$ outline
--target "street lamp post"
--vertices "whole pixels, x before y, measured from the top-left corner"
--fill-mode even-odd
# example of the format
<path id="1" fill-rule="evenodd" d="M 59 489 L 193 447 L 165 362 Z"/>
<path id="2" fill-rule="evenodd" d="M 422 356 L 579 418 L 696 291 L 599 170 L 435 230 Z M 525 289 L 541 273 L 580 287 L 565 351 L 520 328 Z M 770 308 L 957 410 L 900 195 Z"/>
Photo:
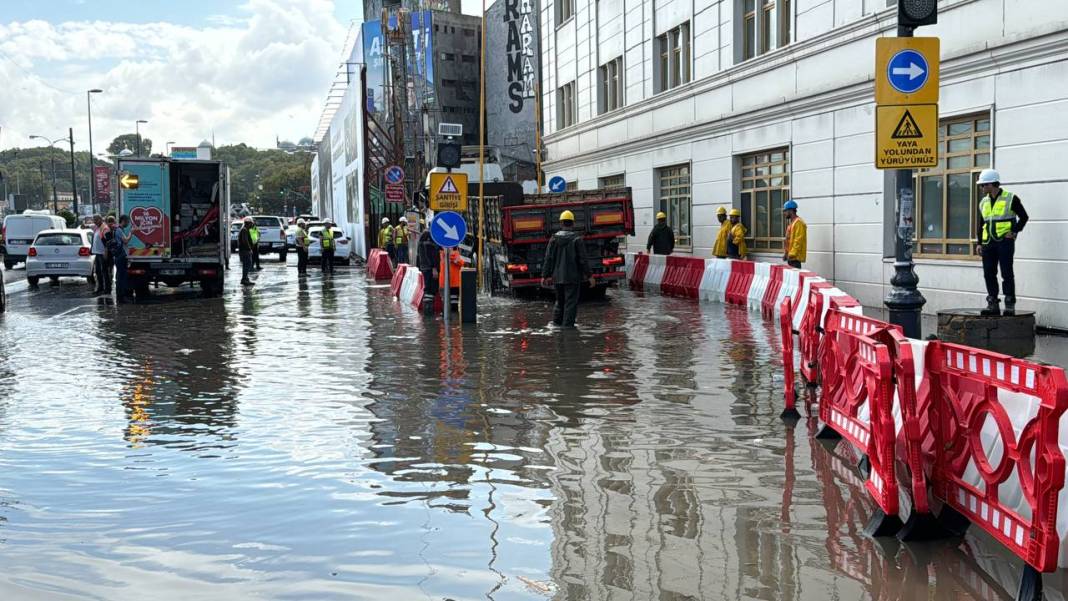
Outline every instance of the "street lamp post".
<path id="1" fill-rule="evenodd" d="M 149 122 L 146 120 L 137 120 L 135 126 L 137 141 L 137 156 L 140 157 L 142 156 L 142 141 L 139 129 L 140 124 L 146 124 Z"/>
<path id="2" fill-rule="evenodd" d="M 175 144 L 177 142 L 173 141 L 167 141 L 166 144 L 166 156 L 170 158 L 170 153 L 171 145 Z"/>
<path id="3" fill-rule="evenodd" d="M 91 95 L 104 92 L 100 89 L 91 89 L 87 91 L 88 138 L 89 144 L 90 196 L 89 201 L 92 208 L 96 203 L 96 188 L 93 147 L 92 134 L 91 107 Z"/>
<path id="4" fill-rule="evenodd" d="M 79 216 L 79 212 L 77 188 L 75 164 L 75 153 L 74 146 L 73 129 L 69 127 L 69 136 L 71 159 L 71 174 L 72 178 L 71 182 L 72 186 L 72 196 L 73 212 L 76 218 Z"/>
<path id="5" fill-rule="evenodd" d="M 55 163 L 54 159 L 55 157 L 53 152 L 49 152 L 52 173 L 53 205 L 53 212 L 58 214 L 58 197 L 56 179 Z M 29 139 L 38 139 L 43 140 L 49 143 L 50 147 L 54 150 L 54 144 L 68 140 L 65 138 L 60 138 L 55 140 L 51 140 L 43 136 L 35 135 L 30 135 Z"/>

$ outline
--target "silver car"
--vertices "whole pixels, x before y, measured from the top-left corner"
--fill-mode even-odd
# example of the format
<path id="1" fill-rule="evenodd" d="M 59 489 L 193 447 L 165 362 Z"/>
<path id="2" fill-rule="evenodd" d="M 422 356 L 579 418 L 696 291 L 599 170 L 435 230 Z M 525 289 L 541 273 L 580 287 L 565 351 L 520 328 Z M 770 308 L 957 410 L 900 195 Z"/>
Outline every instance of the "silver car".
<path id="1" fill-rule="evenodd" d="M 91 283 L 95 283 L 94 270 L 94 258 L 91 253 L 91 232 L 79 229 L 50 229 L 38 233 L 29 249 L 26 261 L 26 272 L 27 282 L 32 286 L 36 286 L 41 277 L 47 277 L 57 283 L 60 277 L 82 277 Z"/>

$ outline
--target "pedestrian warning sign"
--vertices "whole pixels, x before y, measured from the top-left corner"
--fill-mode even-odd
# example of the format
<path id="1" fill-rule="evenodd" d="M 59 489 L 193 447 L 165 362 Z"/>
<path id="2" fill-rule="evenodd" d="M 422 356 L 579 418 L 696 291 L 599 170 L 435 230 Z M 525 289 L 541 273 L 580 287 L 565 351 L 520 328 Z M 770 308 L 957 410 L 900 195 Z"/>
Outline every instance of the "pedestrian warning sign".
<path id="1" fill-rule="evenodd" d="M 904 169 L 934 167 L 938 165 L 938 104 L 925 104 L 923 105 L 880 105 L 876 107 L 876 167 L 880 169 Z"/>
<path id="2" fill-rule="evenodd" d="M 438 211 L 467 211 L 467 200 L 468 178 L 466 174 L 458 172 L 446 173 L 430 173 L 430 201 L 431 209 Z"/>
<path id="3" fill-rule="evenodd" d="M 923 138 L 923 135 L 918 125 L 910 112 L 907 109 L 896 127 L 892 136 L 893 139 Z"/>

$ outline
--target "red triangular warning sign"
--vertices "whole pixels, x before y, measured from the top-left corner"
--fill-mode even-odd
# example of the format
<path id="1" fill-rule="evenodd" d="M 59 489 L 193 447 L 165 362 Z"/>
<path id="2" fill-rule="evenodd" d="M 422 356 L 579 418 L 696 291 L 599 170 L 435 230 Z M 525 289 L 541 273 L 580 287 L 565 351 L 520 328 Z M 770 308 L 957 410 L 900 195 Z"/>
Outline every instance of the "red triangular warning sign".
<path id="1" fill-rule="evenodd" d="M 442 183 L 439 189 L 438 194 L 458 194 L 459 191 L 453 180 L 451 176 L 447 176 Z"/>

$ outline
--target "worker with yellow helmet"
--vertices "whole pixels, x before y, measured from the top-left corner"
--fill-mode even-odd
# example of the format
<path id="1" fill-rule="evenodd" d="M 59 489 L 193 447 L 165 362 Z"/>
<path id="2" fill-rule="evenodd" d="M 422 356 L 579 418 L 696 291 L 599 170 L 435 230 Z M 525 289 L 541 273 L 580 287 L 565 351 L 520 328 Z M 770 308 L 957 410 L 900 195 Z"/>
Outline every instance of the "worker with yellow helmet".
<path id="1" fill-rule="evenodd" d="M 666 222 L 667 215 L 662 211 L 656 214 L 657 223 L 653 228 L 648 236 L 646 251 L 648 252 L 651 250 L 653 254 L 662 255 L 670 255 L 673 251 L 675 243 L 675 237 L 672 229 Z"/>
<path id="2" fill-rule="evenodd" d="M 712 250 L 713 256 L 722 259 L 727 257 L 728 240 L 732 226 L 728 219 L 727 208 L 720 206 L 717 211 L 717 219 L 720 224 L 720 228 Z"/>
<path id="3" fill-rule="evenodd" d="M 728 240 L 727 257 L 734 259 L 746 259 L 748 256 L 748 251 L 745 240 L 747 233 L 747 228 L 741 222 L 741 214 L 740 209 L 730 209 L 729 216 L 731 227 L 730 234 Z"/>
<path id="4" fill-rule="evenodd" d="M 583 282 L 587 281 L 591 287 L 596 285 L 587 259 L 584 240 L 581 234 L 574 230 L 574 214 L 566 209 L 559 216 L 561 230 L 555 233 L 549 242 L 542 268 L 542 286 L 554 285 L 556 295 L 553 323 L 564 328 L 574 328 L 580 291 Z"/>

